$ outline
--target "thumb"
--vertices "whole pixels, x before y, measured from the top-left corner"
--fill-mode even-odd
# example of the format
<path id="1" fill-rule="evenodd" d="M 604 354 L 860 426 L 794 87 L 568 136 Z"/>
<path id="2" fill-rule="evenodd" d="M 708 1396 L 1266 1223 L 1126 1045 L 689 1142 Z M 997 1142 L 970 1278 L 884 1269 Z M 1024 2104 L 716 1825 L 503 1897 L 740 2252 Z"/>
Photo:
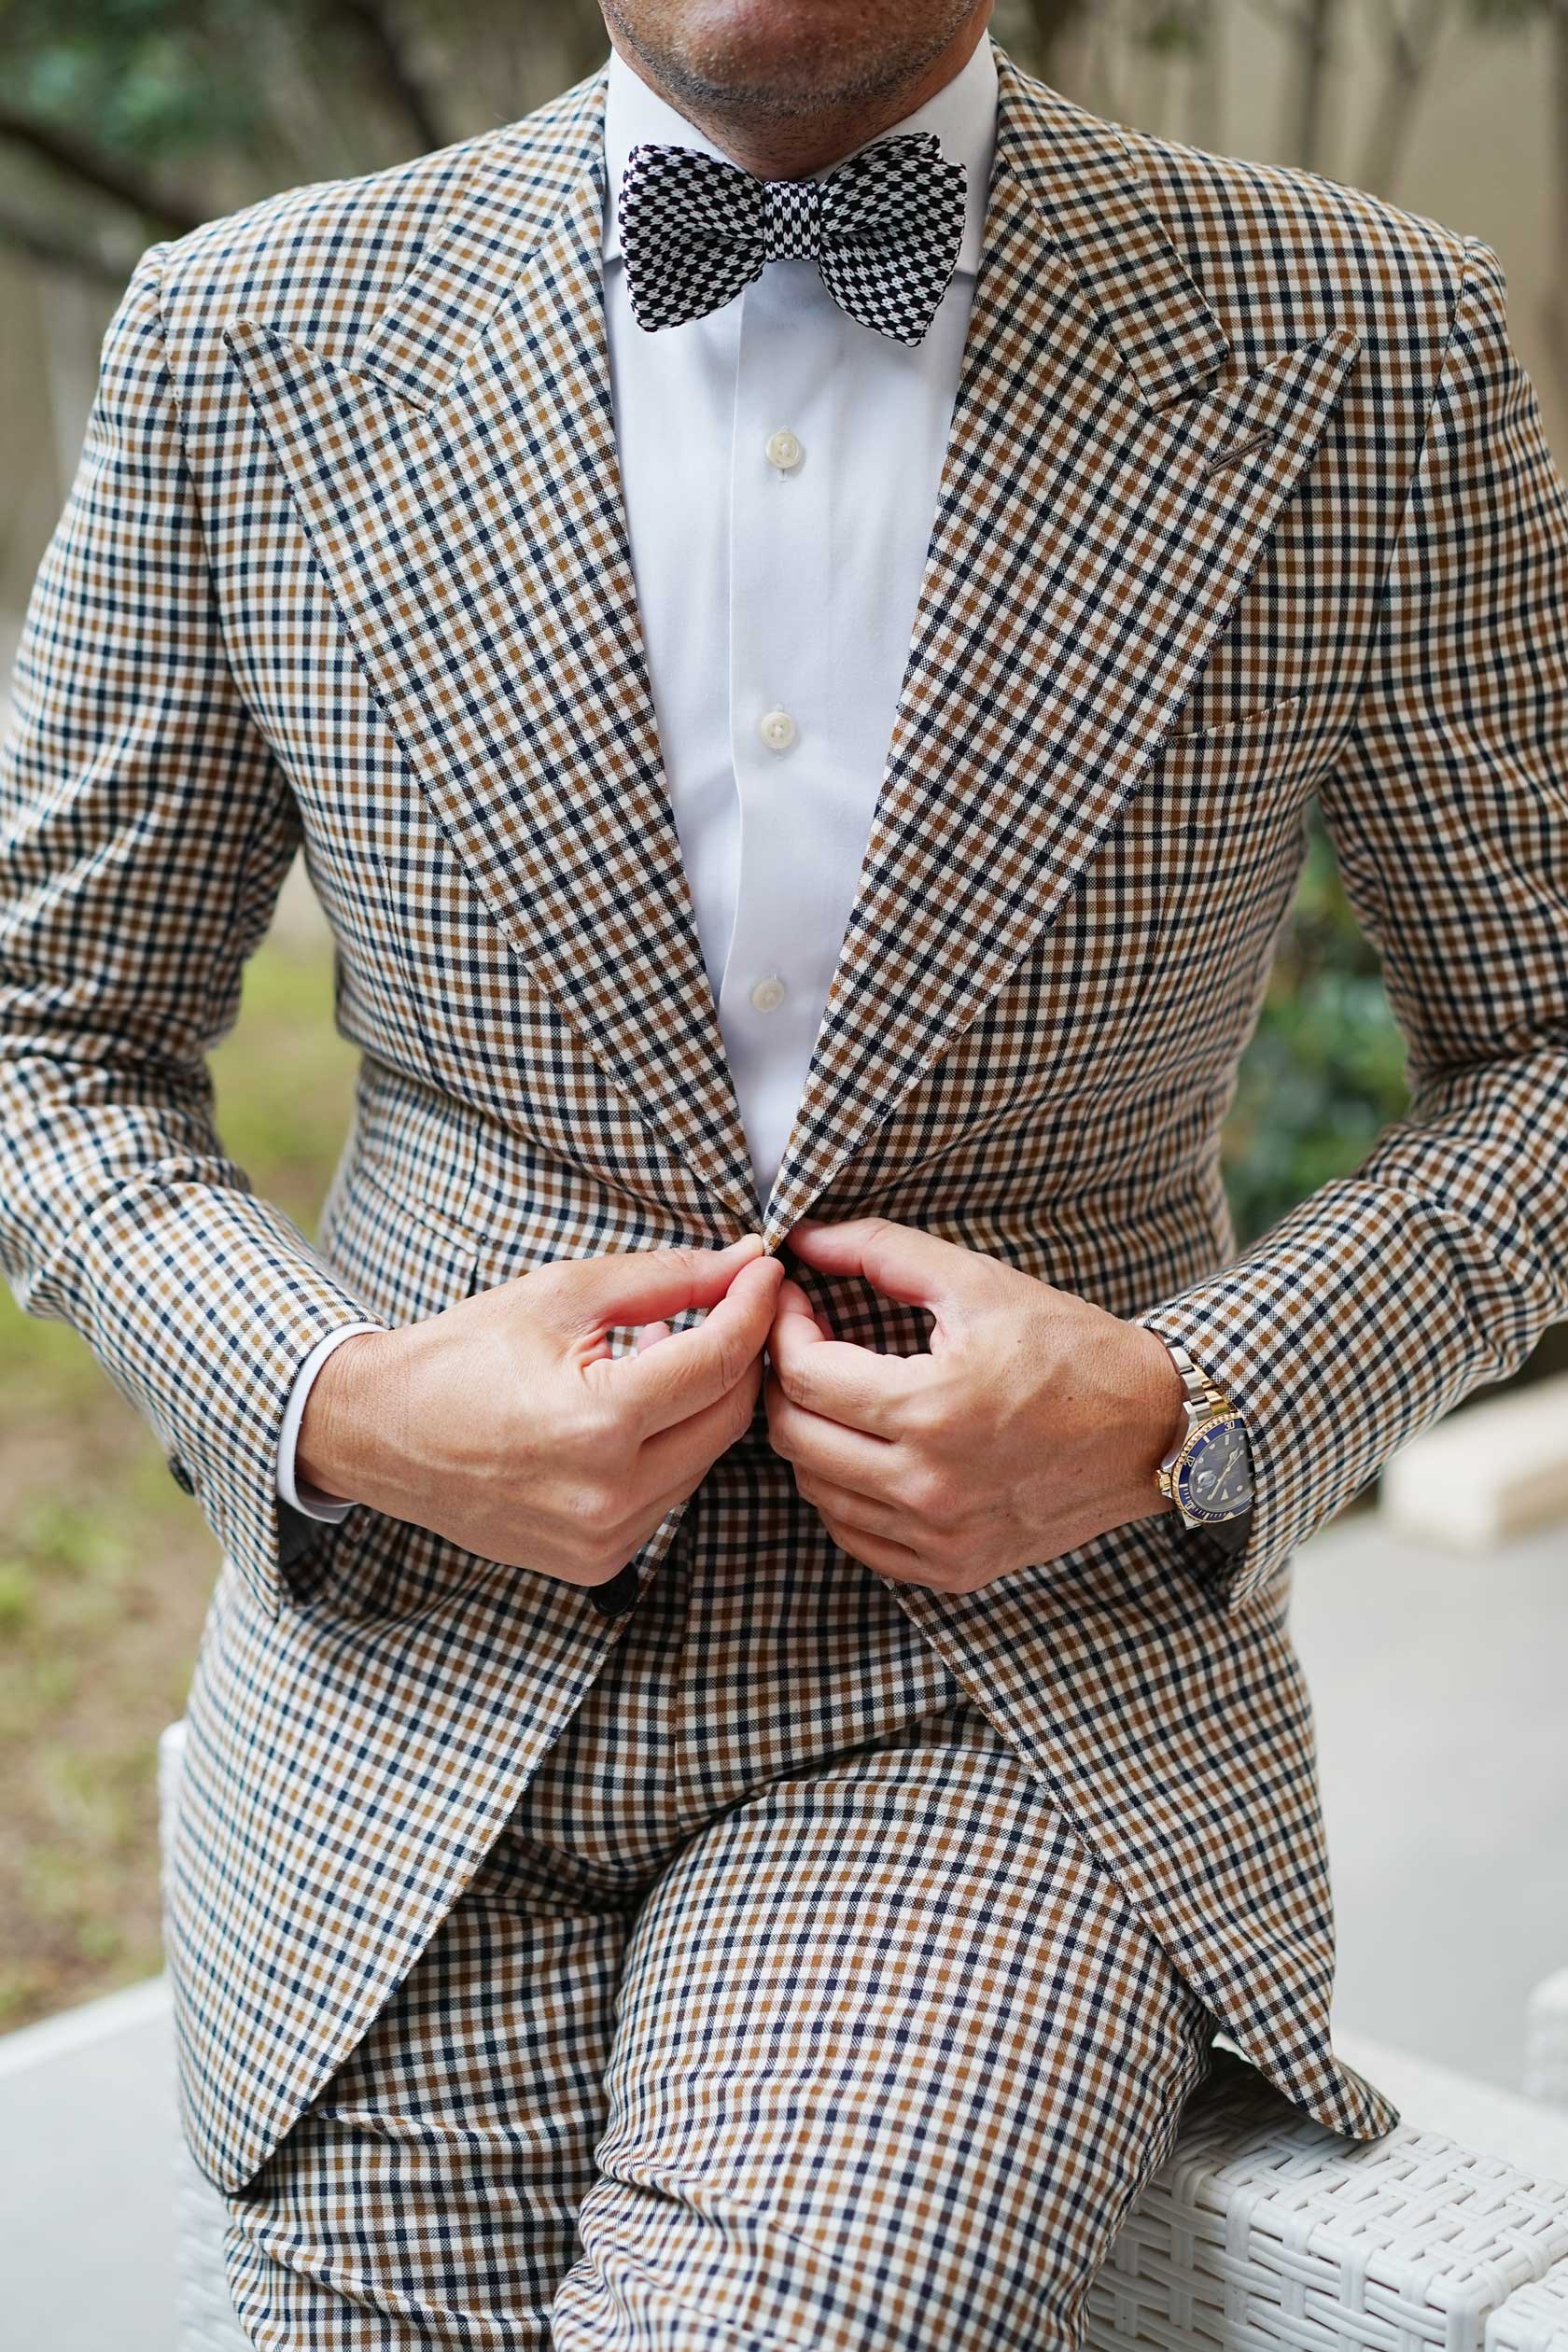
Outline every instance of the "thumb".
<path id="1" fill-rule="evenodd" d="M 676 1247 L 611 1252 L 568 1262 L 567 1278 L 554 1293 L 540 1293 L 538 1311 L 557 1330 L 574 1337 L 602 1334 L 612 1326 L 651 1324 L 692 1309 L 708 1309 L 718 1304 L 743 1266 L 763 1252 L 760 1235 L 747 1234 L 722 1250 Z"/>

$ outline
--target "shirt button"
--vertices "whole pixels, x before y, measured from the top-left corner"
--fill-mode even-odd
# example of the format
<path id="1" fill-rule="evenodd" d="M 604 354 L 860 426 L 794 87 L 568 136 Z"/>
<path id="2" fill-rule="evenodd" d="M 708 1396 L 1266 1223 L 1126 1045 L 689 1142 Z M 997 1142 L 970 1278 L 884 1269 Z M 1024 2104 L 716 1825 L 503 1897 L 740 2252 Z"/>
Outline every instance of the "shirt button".
<path id="1" fill-rule="evenodd" d="M 803 446 L 793 432 L 786 428 L 780 428 L 770 435 L 765 444 L 765 455 L 774 466 L 784 471 L 792 471 L 799 466 L 804 455 Z"/>
<path id="2" fill-rule="evenodd" d="M 759 979 L 749 990 L 749 1001 L 755 1009 L 765 1013 L 776 1009 L 783 1002 L 786 993 L 785 984 L 777 974 L 771 974 Z"/>
<path id="3" fill-rule="evenodd" d="M 796 725 L 791 715 L 781 707 L 776 707 L 763 714 L 759 723 L 759 731 L 764 744 L 774 752 L 781 752 L 789 749 L 796 738 Z"/>

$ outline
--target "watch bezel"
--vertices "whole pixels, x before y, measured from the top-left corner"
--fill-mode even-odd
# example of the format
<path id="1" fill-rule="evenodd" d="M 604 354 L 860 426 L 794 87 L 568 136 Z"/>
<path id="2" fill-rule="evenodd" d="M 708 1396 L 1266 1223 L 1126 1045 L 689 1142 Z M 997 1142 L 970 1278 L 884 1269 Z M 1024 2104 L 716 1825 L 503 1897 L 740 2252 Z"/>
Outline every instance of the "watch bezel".
<path id="1" fill-rule="evenodd" d="M 1185 1519 L 1197 1523 L 1211 1525 L 1225 1524 L 1245 1516 L 1254 1505 L 1252 1492 L 1241 1505 L 1221 1509 L 1206 1507 L 1192 1499 L 1188 1482 L 1201 1450 L 1222 1432 L 1229 1428 L 1239 1433 L 1245 1448 L 1246 1433 L 1242 1415 L 1235 1407 L 1228 1407 L 1211 1415 L 1199 1425 L 1190 1430 L 1177 1452 L 1169 1473 L 1171 1498 Z"/>

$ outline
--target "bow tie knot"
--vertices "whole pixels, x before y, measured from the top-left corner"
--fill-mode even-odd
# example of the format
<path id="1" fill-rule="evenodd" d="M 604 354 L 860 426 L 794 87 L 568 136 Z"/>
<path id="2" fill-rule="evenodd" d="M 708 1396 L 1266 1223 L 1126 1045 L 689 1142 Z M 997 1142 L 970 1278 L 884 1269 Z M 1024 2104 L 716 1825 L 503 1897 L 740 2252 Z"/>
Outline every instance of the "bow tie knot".
<path id="1" fill-rule="evenodd" d="M 810 258 L 817 253 L 822 210 L 820 183 L 810 181 L 771 181 L 763 183 L 765 208 L 763 218 L 763 248 L 765 259 Z"/>
<path id="2" fill-rule="evenodd" d="M 817 180 L 764 180 L 703 150 L 652 142 L 638 143 L 628 153 L 618 201 L 631 309 L 639 327 L 650 331 L 695 318 L 731 301 L 774 259 L 815 258 L 824 287 L 842 310 L 866 327 L 913 346 L 923 339 L 955 269 L 964 222 L 966 177 L 962 165 L 941 156 L 937 136 L 927 131 L 875 141 Z"/>

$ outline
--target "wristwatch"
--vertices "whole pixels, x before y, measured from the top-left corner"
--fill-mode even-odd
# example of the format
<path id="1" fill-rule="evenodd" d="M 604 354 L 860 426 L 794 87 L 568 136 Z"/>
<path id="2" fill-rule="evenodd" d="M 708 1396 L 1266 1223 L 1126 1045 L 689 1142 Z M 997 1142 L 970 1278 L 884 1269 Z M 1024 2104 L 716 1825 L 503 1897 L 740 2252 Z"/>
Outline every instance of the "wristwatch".
<path id="1" fill-rule="evenodd" d="M 1247 1517 L 1253 1501 L 1251 1452 L 1244 1421 L 1238 1407 L 1205 1378 L 1182 1345 L 1160 1334 L 1185 1387 L 1185 1426 L 1157 1469 L 1160 1493 L 1172 1503 L 1188 1529 L 1222 1529 Z"/>

